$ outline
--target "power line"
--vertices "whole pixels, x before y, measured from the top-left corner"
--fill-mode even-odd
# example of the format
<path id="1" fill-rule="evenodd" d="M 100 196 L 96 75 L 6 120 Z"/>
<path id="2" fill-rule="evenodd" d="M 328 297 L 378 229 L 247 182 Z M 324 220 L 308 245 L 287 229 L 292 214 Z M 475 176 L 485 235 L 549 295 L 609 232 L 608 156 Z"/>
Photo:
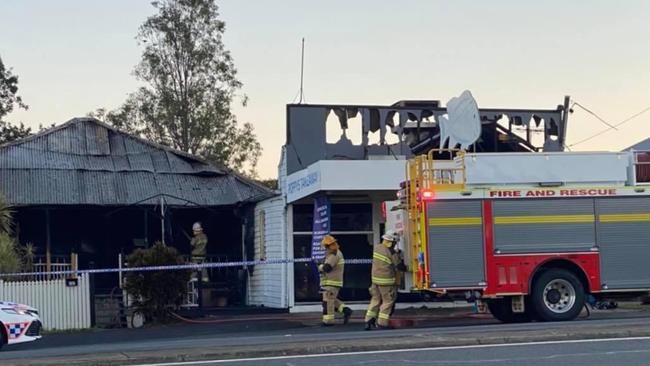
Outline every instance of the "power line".
<path id="1" fill-rule="evenodd" d="M 574 102 L 572 105 L 572 107 L 574 106 L 578 106 L 579 107 L 587 112 L 592 115 L 600 121 L 609 127 L 613 129 L 616 129 L 616 127 L 606 121 L 597 114 L 579 103 L 580 102 L 575 101 Z"/>
<path id="2" fill-rule="evenodd" d="M 639 112 L 610 127 L 609 129 L 604 130 L 584 139 L 577 142 L 568 146 L 572 147 L 578 145 L 597 137 L 610 131 L 613 129 L 616 129 L 622 125 L 632 120 L 649 111 L 650 111 L 650 105 Z"/>

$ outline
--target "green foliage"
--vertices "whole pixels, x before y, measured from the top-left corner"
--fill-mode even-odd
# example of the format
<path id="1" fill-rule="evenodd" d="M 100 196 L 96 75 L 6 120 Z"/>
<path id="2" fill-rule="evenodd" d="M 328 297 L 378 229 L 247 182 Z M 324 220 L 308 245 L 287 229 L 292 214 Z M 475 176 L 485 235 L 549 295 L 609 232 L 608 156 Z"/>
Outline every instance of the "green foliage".
<path id="1" fill-rule="evenodd" d="M 20 248 L 20 253 L 22 257 L 23 267 L 24 272 L 33 272 L 34 268 L 34 261 L 36 254 L 36 249 L 33 243 L 27 243 Z"/>
<path id="2" fill-rule="evenodd" d="M 183 297 L 186 292 L 187 281 L 189 280 L 190 272 L 186 270 L 169 270 L 165 271 L 130 272 L 125 277 L 126 281 L 125 290 L 136 299 L 136 304 L 149 319 L 161 320 L 166 318 L 168 309 L 177 307 L 182 303 Z M 139 267 L 184 264 L 182 257 L 175 248 L 157 242 L 151 248 L 135 250 L 127 259 L 129 267 Z"/>
<path id="3" fill-rule="evenodd" d="M 277 190 L 278 188 L 278 180 L 276 179 L 268 179 L 264 180 L 257 180 L 258 183 L 272 190 Z"/>
<path id="4" fill-rule="evenodd" d="M 13 211 L 11 208 L 1 196 L 0 199 L 0 273 L 12 273 L 19 272 L 22 267 L 22 263 L 21 254 L 15 240 L 10 236 L 13 232 Z"/>
<path id="5" fill-rule="evenodd" d="M 12 69 L 6 68 L 0 57 L 0 121 L 5 116 L 13 111 L 15 107 L 27 109 L 27 105 L 23 103 L 22 99 L 18 94 L 18 77 L 12 73 Z"/>
<path id="6" fill-rule="evenodd" d="M 18 76 L 14 75 L 11 69 L 6 68 L 0 57 L 0 144 L 28 136 L 32 133 L 31 128 L 27 127 L 22 123 L 18 125 L 11 124 L 2 118 L 13 111 L 16 107 L 24 109 L 29 107 L 23 103 L 22 99 L 18 94 Z"/>
<path id="7" fill-rule="evenodd" d="M 12 207 L 8 205 L 4 197 L 0 196 L 0 233 L 3 233 L 9 235 L 13 233 L 13 211 Z"/>
<path id="8" fill-rule="evenodd" d="M 140 135 L 150 140 L 191 153 L 250 175 L 254 175 L 254 170 L 261 152 L 261 146 L 258 142 L 250 122 L 240 125 L 231 110 L 231 105 L 242 85 L 236 76 L 236 69 L 229 51 L 225 49 L 222 39 L 225 29 L 225 23 L 219 19 L 218 7 L 213 0 L 162 0 L 151 3 L 159 12 L 146 20 L 140 27 L 137 39 L 144 48 L 141 60 L 135 69 L 135 76 L 146 85 L 130 95 L 124 104 L 115 111 L 109 112 L 98 110 L 106 122 L 126 131 Z"/>
<path id="9" fill-rule="evenodd" d="M 19 124 L 12 124 L 6 121 L 0 120 L 0 144 L 13 141 L 22 138 L 26 137 L 32 134 L 32 130 L 30 127 L 26 127 L 22 122 Z"/>
<path id="10" fill-rule="evenodd" d="M 6 233 L 0 233 L 0 273 L 13 273 L 20 272 L 22 265 L 21 255 L 17 246 L 15 240 Z"/>

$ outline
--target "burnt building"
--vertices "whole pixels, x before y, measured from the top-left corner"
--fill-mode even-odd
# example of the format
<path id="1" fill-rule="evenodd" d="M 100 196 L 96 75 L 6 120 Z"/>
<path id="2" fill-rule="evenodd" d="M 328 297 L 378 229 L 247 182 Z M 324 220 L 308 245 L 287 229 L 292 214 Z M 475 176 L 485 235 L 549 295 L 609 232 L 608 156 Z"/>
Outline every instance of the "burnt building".
<path id="1" fill-rule="evenodd" d="M 237 261 L 243 259 L 247 245 L 252 248 L 252 207 L 254 203 L 273 195 L 269 190 L 223 167 L 208 162 L 198 157 L 151 142 L 118 130 L 93 118 L 78 118 L 26 138 L 0 146 L 0 192 L 15 209 L 16 233 L 21 244 L 34 243 L 37 256 L 45 259 L 50 267 L 65 262 L 71 253 L 77 253 L 80 270 L 92 265 L 98 268 L 116 268 L 120 254 L 129 254 L 136 248 L 149 246 L 158 240 L 175 247 L 182 253 L 189 254 L 192 222 L 200 221 L 209 239 L 207 251 L 209 259 L 216 261 Z M 103 285 L 109 287 L 117 284 L 108 282 Z"/>
<path id="2" fill-rule="evenodd" d="M 384 202 L 394 200 L 401 182 L 405 180 L 406 161 L 416 155 L 438 150 L 441 146 L 441 122 L 448 114 L 447 107 L 434 100 L 399 101 L 391 105 L 359 105 L 291 104 L 286 106 L 286 142 L 283 148 L 279 169 L 279 186 L 283 195 L 259 203 L 256 208 L 256 260 L 265 256 L 286 259 L 310 257 L 318 242 L 313 240 L 315 204 L 327 205 L 328 231 L 338 239 L 345 258 L 368 259 L 372 257 L 372 245 L 379 240 L 386 227 Z M 478 137 L 468 150 L 479 152 L 509 152 L 560 151 L 564 149 L 570 100 L 566 97 L 563 103 L 548 109 L 479 108 L 477 118 L 480 124 Z M 318 275 L 308 263 L 297 263 L 293 265 L 261 266 L 250 280 L 249 303 L 275 307 L 318 310 Z M 341 294 L 346 301 L 367 300 L 370 281 L 369 264 L 346 265 L 344 285 Z M 265 294 L 262 290 L 273 289 Z"/>

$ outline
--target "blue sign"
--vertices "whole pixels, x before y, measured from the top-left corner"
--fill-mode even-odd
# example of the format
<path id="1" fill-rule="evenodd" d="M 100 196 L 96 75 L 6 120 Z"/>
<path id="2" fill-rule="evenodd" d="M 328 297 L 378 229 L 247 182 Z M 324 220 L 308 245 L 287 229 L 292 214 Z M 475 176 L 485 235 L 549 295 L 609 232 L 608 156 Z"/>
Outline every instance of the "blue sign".
<path id="1" fill-rule="evenodd" d="M 313 233 L 312 240 L 312 258 L 319 260 L 324 258 L 325 254 L 325 249 L 321 247 L 321 242 L 324 236 L 330 233 L 330 214 L 331 208 L 329 200 L 327 196 L 322 196 L 314 199 Z"/>

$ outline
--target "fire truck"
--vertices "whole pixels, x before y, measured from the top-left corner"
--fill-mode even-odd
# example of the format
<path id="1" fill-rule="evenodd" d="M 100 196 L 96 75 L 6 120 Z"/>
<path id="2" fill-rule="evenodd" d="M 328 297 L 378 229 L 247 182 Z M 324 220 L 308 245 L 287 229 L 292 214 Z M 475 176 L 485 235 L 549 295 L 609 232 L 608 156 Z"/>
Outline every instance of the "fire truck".
<path id="1" fill-rule="evenodd" d="M 401 203 L 394 207 L 403 218 L 398 227 L 403 232 L 401 244 L 412 274 L 406 278 L 406 289 L 460 296 L 477 303 L 480 311 L 489 311 L 502 322 L 545 321 L 560 321 L 575 319 L 584 307 L 587 296 L 638 295 L 650 291 L 650 185 L 649 153 L 631 151 L 623 152 L 467 153 L 463 151 L 446 151 L 450 159 L 440 159 L 441 152 L 436 150 L 408 161 L 406 180 L 397 194 Z"/>

